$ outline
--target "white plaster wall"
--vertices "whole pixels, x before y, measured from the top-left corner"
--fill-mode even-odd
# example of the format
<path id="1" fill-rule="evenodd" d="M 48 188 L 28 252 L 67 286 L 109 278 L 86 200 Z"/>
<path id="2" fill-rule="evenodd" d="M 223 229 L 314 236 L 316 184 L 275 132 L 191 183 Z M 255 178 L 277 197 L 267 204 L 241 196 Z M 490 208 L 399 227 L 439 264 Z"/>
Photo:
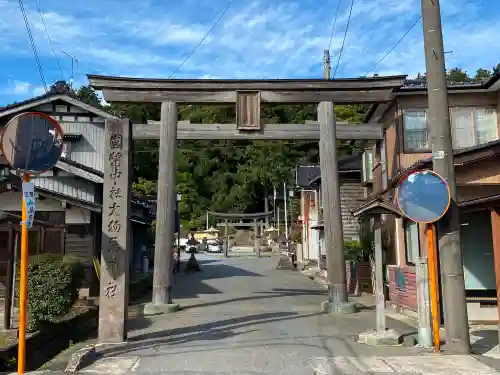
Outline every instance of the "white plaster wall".
<path id="1" fill-rule="evenodd" d="M 22 196 L 20 192 L 11 191 L 7 191 L 0 194 L 0 211 L 21 211 L 21 204 Z M 62 207 L 60 201 L 49 199 L 36 199 L 36 211 L 61 211 Z"/>
<path id="2" fill-rule="evenodd" d="M 79 207 L 77 207 L 73 206 L 65 210 L 65 216 L 66 224 L 90 224 L 91 220 L 91 215 L 90 211 Z"/>
<path id="3" fill-rule="evenodd" d="M 310 241 L 311 239 L 310 248 L 309 259 L 311 260 L 318 261 L 319 259 L 319 250 L 320 246 L 319 241 L 320 241 L 319 234 L 319 230 L 310 228 Z M 310 217 L 310 226 L 316 224 L 317 222 L 317 218 L 318 216 L 316 211 L 311 210 Z"/>

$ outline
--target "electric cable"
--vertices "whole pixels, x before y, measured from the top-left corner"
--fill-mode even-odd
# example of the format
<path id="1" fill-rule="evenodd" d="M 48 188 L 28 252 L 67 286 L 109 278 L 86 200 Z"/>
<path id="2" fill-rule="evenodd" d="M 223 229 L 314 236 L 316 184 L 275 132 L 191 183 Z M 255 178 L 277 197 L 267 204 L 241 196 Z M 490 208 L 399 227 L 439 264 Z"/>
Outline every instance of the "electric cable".
<path id="1" fill-rule="evenodd" d="M 167 79 L 171 79 L 182 67 L 195 52 L 201 45 L 215 28 L 232 5 L 232 3 L 230 3 L 224 10 L 212 26 L 200 41 L 194 48 L 186 57 L 182 62 L 174 71 Z"/>
<path id="2" fill-rule="evenodd" d="M 19 0 L 19 3 L 20 7 L 23 17 L 25 25 L 28 35 L 32 48 L 35 59 L 39 72 L 40 76 L 46 92 L 48 91 L 47 84 L 44 75 L 41 63 L 39 58 L 34 40 L 29 24 L 24 7 L 23 1 Z"/>
<path id="3" fill-rule="evenodd" d="M 377 66 L 385 60 L 388 56 L 402 41 L 410 32 L 417 24 L 421 19 L 422 17 L 420 14 L 414 22 L 410 27 L 397 42 L 396 44 L 392 46 L 386 54 L 375 64 L 373 68 L 368 71 L 365 75 L 365 76 L 374 71 Z"/>
<path id="4" fill-rule="evenodd" d="M 352 14 L 353 4 L 354 6 L 354 0 L 352 0 L 351 3 L 349 14 L 345 31 L 341 47 L 337 61 L 337 62 L 336 66 L 334 70 L 333 77 L 334 78 L 337 72 L 342 54 L 343 52 L 347 34 L 349 27 Z"/>
<path id="5" fill-rule="evenodd" d="M 60 72 L 63 80 L 65 80 L 65 77 L 58 58 L 53 45 L 52 40 L 49 33 L 46 25 L 44 19 L 40 6 L 40 4 L 39 0 L 36 1 L 37 5 L 37 10 L 39 14 L 40 19 L 45 30 L 46 35 L 53 54 L 55 58 Z"/>

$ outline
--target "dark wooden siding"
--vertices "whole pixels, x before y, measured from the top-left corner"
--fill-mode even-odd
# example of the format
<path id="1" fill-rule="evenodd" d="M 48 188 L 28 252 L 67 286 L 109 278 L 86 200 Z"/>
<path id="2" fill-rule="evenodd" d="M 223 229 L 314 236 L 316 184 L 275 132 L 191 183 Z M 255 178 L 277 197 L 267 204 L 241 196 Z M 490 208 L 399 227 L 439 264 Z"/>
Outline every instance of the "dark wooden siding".
<path id="1" fill-rule="evenodd" d="M 10 255 L 12 250 L 8 248 L 9 231 L 7 227 L 0 229 L 0 280 L 1 288 L 3 289 L 7 272 L 7 268 Z"/>
<path id="2" fill-rule="evenodd" d="M 93 270 L 92 265 L 92 260 L 94 253 L 94 237 L 93 237 L 90 225 L 69 225 L 66 227 L 65 246 L 65 253 L 66 255 L 83 261 L 86 267 L 86 274 L 84 287 L 89 286 L 91 279 Z"/>
<path id="3" fill-rule="evenodd" d="M 349 178 L 341 177 L 341 187 L 340 185 L 343 230 L 344 238 L 359 237 L 359 224 L 357 219 L 353 217 L 351 213 L 354 208 L 362 204 L 365 200 L 363 187 L 361 183 L 361 177 L 357 178 Z"/>

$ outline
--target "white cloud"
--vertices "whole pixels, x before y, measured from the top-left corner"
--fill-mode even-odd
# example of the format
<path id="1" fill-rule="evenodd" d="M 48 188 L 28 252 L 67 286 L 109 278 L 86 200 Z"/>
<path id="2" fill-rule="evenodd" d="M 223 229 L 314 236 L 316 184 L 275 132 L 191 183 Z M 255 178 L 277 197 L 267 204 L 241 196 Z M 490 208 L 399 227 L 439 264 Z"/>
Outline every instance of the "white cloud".
<path id="1" fill-rule="evenodd" d="M 175 7 L 160 0 L 123 1 L 115 0 L 78 2 L 69 4 L 58 0 L 46 0 L 41 3 L 44 18 L 65 76 L 70 74 L 70 61 L 61 51 L 65 51 L 79 59 L 79 64 L 75 68 L 75 82 L 86 82 L 85 73 L 136 76 L 168 77 L 200 41 L 226 6 L 227 0 L 176 0 Z M 175 77 L 263 78 L 322 77 L 323 51 L 329 44 L 336 2 L 309 0 L 261 0 L 234 4 L 211 34 L 181 68 Z M 362 75 L 372 69 L 377 73 L 403 73 L 412 75 L 424 71 L 422 25 L 418 24 L 386 59 L 375 65 L 407 30 L 420 13 L 420 0 L 355 0 L 349 29 L 337 73 L 339 77 Z M 500 26 L 500 19 L 494 15 L 500 11 L 500 3 L 489 4 L 487 10 L 482 0 L 456 0 L 442 3 L 445 44 L 449 66 L 460 66 L 470 71 L 483 67 L 491 67 L 497 63 L 500 40 L 496 36 Z M 16 80 L 38 85 L 39 79 L 31 48 L 17 2 L 0 0 L 0 85 Z M 48 83 L 60 78 L 60 74 L 35 5 L 35 0 L 25 0 L 25 7 Z M 335 32 L 331 42 L 332 67 L 336 67 L 349 12 L 349 1 L 342 1 Z"/>
<path id="2" fill-rule="evenodd" d="M 10 97 L 19 98 L 17 97 L 27 98 L 44 94 L 45 90 L 44 86 L 33 84 L 29 82 L 17 80 L 8 80 L 6 84 L 0 89 L 0 97 Z M 7 101 L 5 104 L 9 104 Z"/>
<path id="3" fill-rule="evenodd" d="M 13 87 L 12 89 L 15 94 L 26 94 L 30 92 L 30 88 L 31 84 L 27 82 L 17 81 L 17 80 L 13 82 Z"/>

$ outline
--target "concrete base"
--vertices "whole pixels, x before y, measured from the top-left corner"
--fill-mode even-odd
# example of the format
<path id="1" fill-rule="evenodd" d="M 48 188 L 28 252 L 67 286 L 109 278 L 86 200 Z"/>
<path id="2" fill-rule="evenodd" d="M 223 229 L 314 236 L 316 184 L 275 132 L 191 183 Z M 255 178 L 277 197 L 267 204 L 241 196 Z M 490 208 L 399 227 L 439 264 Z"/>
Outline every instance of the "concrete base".
<path id="1" fill-rule="evenodd" d="M 321 311 L 324 313 L 328 313 L 346 315 L 355 313 L 359 311 L 359 309 L 356 303 L 349 301 L 341 303 L 334 303 L 327 301 L 323 301 L 321 304 Z"/>
<path id="2" fill-rule="evenodd" d="M 360 333 L 358 338 L 358 342 L 361 343 L 374 346 L 397 346 L 401 344 L 403 340 L 403 336 L 398 333 L 392 329 L 387 330 L 383 331 L 372 330 Z"/>
<path id="3" fill-rule="evenodd" d="M 429 327 L 419 327 L 418 330 L 418 345 L 422 347 L 431 348 L 433 347 L 432 329 Z"/>
<path id="4" fill-rule="evenodd" d="M 295 268 L 291 260 L 288 256 L 284 255 L 282 255 L 279 260 L 276 269 L 279 270 L 295 270 Z"/>
<path id="5" fill-rule="evenodd" d="M 144 307 L 143 314 L 146 316 L 174 313 L 180 310 L 180 305 L 175 303 L 167 304 L 159 304 L 147 303 Z"/>

